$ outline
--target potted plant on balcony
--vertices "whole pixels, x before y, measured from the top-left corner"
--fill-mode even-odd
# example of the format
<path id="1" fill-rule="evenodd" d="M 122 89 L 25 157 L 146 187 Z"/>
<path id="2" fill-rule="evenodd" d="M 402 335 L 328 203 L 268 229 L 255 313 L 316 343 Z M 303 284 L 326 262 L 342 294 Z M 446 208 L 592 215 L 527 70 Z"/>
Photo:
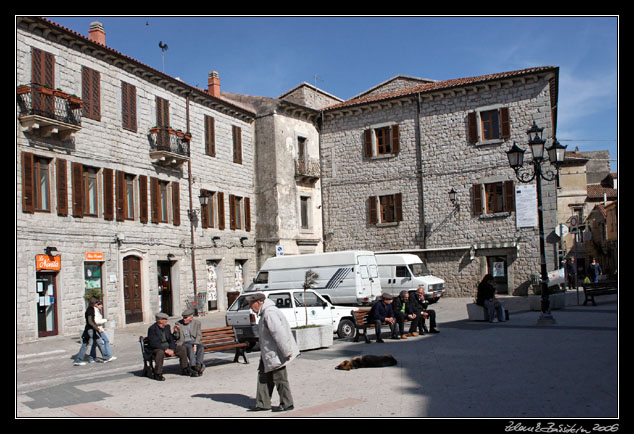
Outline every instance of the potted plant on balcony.
<path id="1" fill-rule="evenodd" d="M 26 84 L 20 84 L 17 88 L 17 95 L 20 95 L 25 94 L 30 92 L 30 86 Z"/>
<path id="2" fill-rule="evenodd" d="M 71 106 L 71 108 L 81 108 L 82 104 L 81 100 L 77 95 L 73 94 L 72 94 L 68 96 L 68 99 Z"/>
<path id="3" fill-rule="evenodd" d="M 157 126 L 153 126 L 150 130 L 150 134 L 157 134 L 159 130 L 159 127 Z"/>
<path id="4" fill-rule="evenodd" d="M 59 88 L 58 88 L 53 91 L 53 92 L 55 96 L 60 98 L 62 99 L 66 99 L 69 97 L 68 93 L 67 93 L 63 91 Z"/>
<path id="5" fill-rule="evenodd" d="M 192 136 L 190 132 L 188 131 L 184 133 L 184 139 L 188 141 L 190 141 Z"/>
<path id="6" fill-rule="evenodd" d="M 179 130 L 175 130 L 177 131 L 175 132 L 177 137 L 179 138 L 183 138 L 184 136 L 184 134 L 181 129 L 177 129 Z"/>
<path id="7" fill-rule="evenodd" d="M 39 91 L 44 94 L 49 95 L 53 95 L 53 89 L 47 85 L 40 85 L 39 87 Z"/>

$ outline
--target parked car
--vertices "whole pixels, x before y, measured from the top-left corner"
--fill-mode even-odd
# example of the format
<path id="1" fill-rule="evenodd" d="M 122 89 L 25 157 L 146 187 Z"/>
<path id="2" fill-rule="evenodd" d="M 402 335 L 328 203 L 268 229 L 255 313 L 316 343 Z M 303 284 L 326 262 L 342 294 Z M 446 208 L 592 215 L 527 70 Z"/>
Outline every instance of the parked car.
<path id="1" fill-rule="evenodd" d="M 306 325 L 306 316 L 308 315 L 308 325 L 318 325 L 331 324 L 334 332 L 340 338 L 353 337 L 355 332 L 351 311 L 358 308 L 347 306 L 337 306 L 333 305 L 315 291 L 310 289 L 305 292 L 301 289 L 281 289 L 262 291 L 267 297 L 272 300 L 288 320 L 291 328 Z M 250 308 L 245 297 L 254 292 L 243 292 L 226 311 L 226 323 L 234 328 L 241 342 L 249 342 L 251 347 L 258 341 L 258 329 L 257 325 L 259 318 Z"/>

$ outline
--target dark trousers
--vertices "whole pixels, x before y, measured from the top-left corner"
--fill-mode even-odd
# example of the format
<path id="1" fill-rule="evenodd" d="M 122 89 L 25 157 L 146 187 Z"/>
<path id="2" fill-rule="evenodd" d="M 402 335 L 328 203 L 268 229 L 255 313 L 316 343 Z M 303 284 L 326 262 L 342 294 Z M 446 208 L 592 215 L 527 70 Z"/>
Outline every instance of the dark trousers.
<path id="1" fill-rule="evenodd" d="M 404 331 L 404 322 L 407 317 L 406 316 L 406 315 L 400 312 L 396 312 L 395 314 L 395 318 L 398 325 L 399 335 L 401 335 L 405 334 Z M 419 316 L 417 315 L 414 319 L 410 321 L 409 333 L 417 332 Z"/>
<path id="2" fill-rule="evenodd" d="M 435 329 L 436 327 L 436 313 L 435 311 L 431 309 L 427 309 L 427 310 L 421 312 L 420 319 L 420 320 L 418 324 L 420 332 L 424 332 L 426 328 L 425 325 L 425 320 L 423 316 L 425 312 L 429 315 L 428 317 L 429 321 L 430 329 Z"/>
<path id="3" fill-rule="evenodd" d="M 265 373 L 262 360 L 260 360 L 258 371 L 258 378 L 256 394 L 256 407 L 270 409 L 271 407 L 271 398 L 274 390 L 276 387 L 280 398 L 280 407 L 287 408 L 294 405 L 287 373 L 286 366 L 270 372 Z"/>
<path id="4" fill-rule="evenodd" d="M 162 374 L 163 368 L 163 363 L 166 356 L 165 351 L 161 349 L 154 349 L 152 353 L 152 357 L 155 363 L 155 375 Z M 176 345 L 174 352 L 175 356 L 179 358 L 179 361 L 181 369 L 184 369 L 188 367 L 187 350 L 182 346 Z"/>
<path id="5" fill-rule="evenodd" d="M 382 321 L 380 320 L 375 320 L 374 323 L 375 329 L 376 339 L 379 340 L 381 339 L 381 335 Z M 395 336 L 395 328 L 396 324 L 393 324 L 387 323 L 390 328 L 391 332 L 391 336 Z"/>

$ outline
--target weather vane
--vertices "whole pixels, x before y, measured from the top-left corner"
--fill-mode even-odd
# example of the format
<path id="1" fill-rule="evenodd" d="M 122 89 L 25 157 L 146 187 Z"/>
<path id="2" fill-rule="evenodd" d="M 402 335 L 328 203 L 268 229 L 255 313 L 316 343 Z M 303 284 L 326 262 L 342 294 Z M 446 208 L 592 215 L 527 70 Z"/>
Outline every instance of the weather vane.
<path id="1" fill-rule="evenodd" d="M 161 48 L 162 52 L 162 59 L 163 69 L 163 73 L 165 72 L 164 69 L 164 52 L 168 49 L 168 45 L 167 44 L 163 44 L 161 40 L 159 43 L 159 47 Z"/>

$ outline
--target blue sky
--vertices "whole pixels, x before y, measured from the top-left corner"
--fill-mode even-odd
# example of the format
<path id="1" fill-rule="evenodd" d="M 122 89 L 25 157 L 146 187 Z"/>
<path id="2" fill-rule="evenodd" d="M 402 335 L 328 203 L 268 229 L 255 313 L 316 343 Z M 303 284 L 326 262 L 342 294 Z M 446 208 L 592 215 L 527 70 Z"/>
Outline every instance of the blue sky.
<path id="1" fill-rule="evenodd" d="M 90 22 L 97 20 L 104 24 L 107 45 L 158 70 L 163 70 L 162 53 L 159 40 L 169 46 L 164 53 L 164 72 L 193 85 L 206 87 L 209 70 L 219 71 L 222 90 L 252 95 L 276 97 L 304 81 L 345 100 L 398 74 L 441 80 L 501 72 L 551 64 L 560 68 L 558 138 L 562 144 L 585 151 L 609 149 L 612 170 L 617 170 L 618 108 L 618 63 L 619 45 L 618 18 L 613 16 L 560 17 L 408 17 L 237 17 L 97 16 L 48 16 L 52 21 L 87 36 Z"/>

